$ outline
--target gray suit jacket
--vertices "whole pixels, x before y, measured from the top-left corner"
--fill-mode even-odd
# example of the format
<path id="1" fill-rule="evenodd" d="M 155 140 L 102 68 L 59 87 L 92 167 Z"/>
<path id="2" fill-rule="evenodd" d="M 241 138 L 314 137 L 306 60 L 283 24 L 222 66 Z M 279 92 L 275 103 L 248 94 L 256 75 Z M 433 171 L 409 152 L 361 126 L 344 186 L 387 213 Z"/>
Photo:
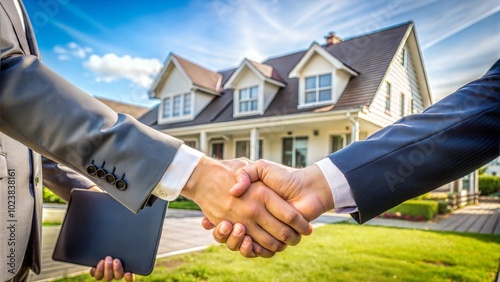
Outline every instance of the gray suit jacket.
<path id="1" fill-rule="evenodd" d="M 45 177 L 45 183 L 50 187 L 69 196 L 68 187 L 85 187 L 91 182 L 78 176 L 72 170 L 84 175 L 101 187 L 133 212 L 138 212 L 148 200 L 152 191 L 165 172 L 182 142 L 176 139 L 156 131 L 138 122 L 130 116 L 117 113 L 65 80 L 45 66 L 40 60 L 32 28 L 24 9 L 26 31 L 23 30 L 16 8 L 11 0 L 0 0 L 0 120 L 0 132 L 19 142 L 25 146 L 16 145 L 16 151 L 24 151 L 29 158 L 28 177 L 35 199 L 30 210 L 34 214 L 33 227 L 33 262 L 31 266 L 35 272 L 39 272 L 39 250 L 41 223 L 41 201 L 40 186 L 41 177 L 36 169 L 39 157 L 30 153 L 29 148 L 57 163 L 46 161 L 44 172 L 51 171 Z M 0 154 L 9 160 L 9 155 L 16 156 L 0 149 Z M 62 172 L 59 163 L 71 168 Z M 23 226 L 25 230 L 30 230 L 30 226 Z M 3 137 L 10 144 L 11 139 Z"/>
<path id="2" fill-rule="evenodd" d="M 381 130 L 364 141 L 354 143 L 344 149 L 329 156 L 331 160 L 344 174 L 351 188 L 358 210 L 353 216 L 359 222 L 363 223 L 404 201 L 430 191 L 442 185 L 466 175 L 500 155 L 500 59 L 483 77 L 468 84 L 430 107 L 421 114 L 413 115 L 404 118 L 392 125 Z"/>

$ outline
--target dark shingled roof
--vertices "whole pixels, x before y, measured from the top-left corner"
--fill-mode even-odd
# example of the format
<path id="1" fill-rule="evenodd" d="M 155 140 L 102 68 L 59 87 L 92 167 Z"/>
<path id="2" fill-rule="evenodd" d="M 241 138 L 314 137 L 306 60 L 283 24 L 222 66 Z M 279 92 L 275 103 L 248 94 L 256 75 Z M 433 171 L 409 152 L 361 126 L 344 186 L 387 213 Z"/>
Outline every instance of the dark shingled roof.
<path id="1" fill-rule="evenodd" d="M 413 28 L 413 23 L 410 22 L 365 35 L 352 38 L 336 44 L 322 46 L 329 52 L 349 67 L 357 71 L 359 75 L 351 79 L 336 105 L 324 107 L 298 109 L 298 78 L 289 78 L 288 74 L 308 50 L 302 51 L 268 59 L 262 63 L 271 67 L 280 77 L 287 87 L 281 88 L 263 115 L 248 116 L 233 118 L 233 90 L 229 89 L 222 92 L 220 96 L 215 98 L 194 120 L 157 125 L 158 107 L 154 108 L 140 120 L 158 130 L 172 128 L 177 128 L 212 123 L 272 116 L 293 114 L 316 111 L 320 109 L 334 111 L 352 109 L 359 109 L 370 104 L 401 42 L 409 28 Z M 224 85 L 235 69 L 218 72 L 222 75 L 222 85 Z"/>

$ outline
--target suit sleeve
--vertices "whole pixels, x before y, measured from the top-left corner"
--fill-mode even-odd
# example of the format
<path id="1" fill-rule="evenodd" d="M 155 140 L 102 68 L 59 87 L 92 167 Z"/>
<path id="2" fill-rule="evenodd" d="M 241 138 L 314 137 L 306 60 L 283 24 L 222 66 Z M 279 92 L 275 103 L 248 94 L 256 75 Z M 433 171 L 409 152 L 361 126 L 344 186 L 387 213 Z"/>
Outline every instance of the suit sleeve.
<path id="1" fill-rule="evenodd" d="M 130 116 L 116 113 L 105 105 L 82 91 L 45 66 L 37 57 L 24 55 L 13 36 L 3 36 L 10 31 L 4 29 L 7 25 L 2 23 L 0 89 L 0 131 L 19 141 L 42 155 L 75 171 L 88 177 L 133 212 L 138 212 L 143 206 L 170 164 L 182 142 L 142 124 Z M 127 188 L 123 191 L 103 179 L 88 174 L 88 166 L 93 165 L 125 181 Z"/>
<path id="2" fill-rule="evenodd" d="M 358 211 L 352 215 L 359 223 L 363 223 L 404 201 L 433 190 L 443 185 L 466 175 L 500 155 L 500 59 L 483 77 L 466 85 L 427 109 L 423 113 L 409 116 L 379 131 L 366 140 L 354 143 L 344 149 L 329 156 L 330 160 L 336 165 L 345 176 L 351 189 Z"/>
<path id="3" fill-rule="evenodd" d="M 43 184 L 52 191 L 65 201 L 68 202 L 72 188 L 82 188 L 86 189 L 90 187 L 96 185 L 87 178 L 63 165 L 54 162 L 42 156 L 43 168 Z"/>

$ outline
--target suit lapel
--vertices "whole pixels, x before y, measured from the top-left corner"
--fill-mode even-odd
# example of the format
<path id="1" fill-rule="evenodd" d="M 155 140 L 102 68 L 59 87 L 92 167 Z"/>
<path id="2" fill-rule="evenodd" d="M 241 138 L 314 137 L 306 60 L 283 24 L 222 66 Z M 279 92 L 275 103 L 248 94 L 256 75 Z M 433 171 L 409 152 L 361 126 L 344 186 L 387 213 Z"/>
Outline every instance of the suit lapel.
<path id="1" fill-rule="evenodd" d="M 26 30 L 25 32 L 28 42 L 30 50 L 32 55 L 39 57 L 40 57 L 36 40 L 32 26 L 29 20 L 28 14 L 23 3 L 24 2 L 20 0 L 19 3 L 24 16 L 24 20 Z"/>
<path id="2" fill-rule="evenodd" d="M 15 6 L 13 0 L 2 0 L 1 2 L 0 0 L 0 5 L 2 6 L 10 20 L 12 24 L 16 34 L 18 40 L 25 54 L 31 54 L 30 51 L 30 47 L 27 40 L 25 31 L 23 29 L 19 15 Z"/>

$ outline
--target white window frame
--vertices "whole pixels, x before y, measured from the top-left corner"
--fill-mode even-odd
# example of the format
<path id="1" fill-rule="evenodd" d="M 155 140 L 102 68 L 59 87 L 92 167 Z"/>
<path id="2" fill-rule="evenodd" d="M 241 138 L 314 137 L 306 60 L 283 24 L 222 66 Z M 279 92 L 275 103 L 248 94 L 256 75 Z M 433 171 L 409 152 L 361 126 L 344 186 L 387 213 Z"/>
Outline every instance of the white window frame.
<path id="1" fill-rule="evenodd" d="M 300 93 L 299 97 L 300 101 L 298 108 L 314 107 L 317 106 L 326 105 L 334 103 L 334 72 L 326 72 L 328 73 L 315 74 L 304 76 L 299 80 L 300 86 Z M 314 90 L 306 90 L 306 80 L 311 77 L 315 77 L 315 83 L 316 87 L 314 89 L 316 101 L 312 102 L 306 102 L 306 92 L 311 92 Z M 325 75 L 330 75 L 331 81 L 330 86 L 326 87 L 319 87 L 319 80 L 320 76 L 324 76 Z M 331 93 L 330 100 L 320 101 L 319 100 L 320 91 L 327 90 L 330 89 Z"/>
<path id="2" fill-rule="evenodd" d="M 386 114 L 391 115 L 392 101 L 392 85 L 389 81 L 385 81 L 385 83 L 384 88 L 385 86 L 384 93 L 385 93 L 384 98 L 384 110 Z"/>
<path id="3" fill-rule="evenodd" d="M 194 91 L 188 92 L 183 92 L 171 94 L 167 96 L 163 97 L 162 102 L 160 108 L 160 121 L 165 122 L 172 122 L 188 120 L 192 120 L 194 116 L 193 114 L 194 110 Z M 184 108 L 185 98 L 188 94 L 190 97 L 190 109 L 188 114 L 184 114 L 185 109 Z M 179 115 L 174 117 L 174 101 L 178 96 L 180 100 L 179 103 Z M 165 101 L 169 99 L 169 115 L 167 118 L 165 115 Z"/>
<path id="4" fill-rule="evenodd" d="M 291 167 L 297 167 L 297 161 L 295 153 L 297 148 L 296 141 L 297 143 L 297 139 L 301 139 L 305 138 L 307 141 L 307 151 L 305 165 L 304 167 L 308 165 L 308 160 L 310 152 L 310 147 L 309 149 L 310 144 L 310 140 L 309 136 L 305 135 L 301 135 L 297 136 L 283 136 L 281 142 L 281 154 L 282 158 L 281 162 L 284 163 L 284 157 L 283 159 L 284 152 L 284 148 L 283 144 L 285 139 L 292 139 L 292 163 Z"/>
<path id="5" fill-rule="evenodd" d="M 402 49 L 401 54 L 401 63 L 404 68 L 407 68 L 408 64 L 408 58 L 409 58 L 408 54 L 408 50 L 405 45 Z"/>
<path id="6" fill-rule="evenodd" d="M 248 138 L 235 138 L 233 143 L 234 151 L 234 156 L 236 159 L 237 151 L 237 143 L 242 141 L 249 142 L 249 147 L 250 145 L 250 139 Z M 263 143 L 262 144 L 262 146 L 259 146 L 259 148 L 262 152 L 262 156 L 258 156 L 259 160 L 260 158 L 264 158 L 264 147 L 263 149 L 264 144 L 264 140 L 261 138 L 259 138 L 259 142 Z M 250 148 L 248 148 L 248 159 L 250 156 Z"/>
<path id="7" fill-rule="evenodd" d="M 241 87 L 234 90 L 234 104 L 233 108 L 234 114 L 233 112 L 234 117 L 253 115 L 258 114 L 262 114 L 263 95 L 263 91 L 264 85 L 262 84 L 253 85 L 249 86 Z M 245 90 L 249 91 L 253 88 L 257 88 L 257 98 L 248 98 L 240 100 L 240 91 Z M 240 106 L 241 102 L 248 102 L 250 107 L 252 101 L 257 101 L 257 109 L 255 110 L 244 111 L 240 111 Z M 248 97 L 249 97 L 250 92 L 248 92 Z"/>

